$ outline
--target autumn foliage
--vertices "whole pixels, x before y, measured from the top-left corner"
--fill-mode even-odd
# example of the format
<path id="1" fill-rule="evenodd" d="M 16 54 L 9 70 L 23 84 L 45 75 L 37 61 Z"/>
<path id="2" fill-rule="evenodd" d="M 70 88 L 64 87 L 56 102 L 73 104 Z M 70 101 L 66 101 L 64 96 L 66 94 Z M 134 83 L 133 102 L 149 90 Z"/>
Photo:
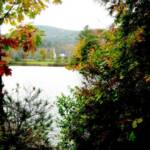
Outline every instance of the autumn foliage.
<path id="1" fill-rule="evenodd" d="M 14 48 L 18 47 L 18 42 L 14 39 L 12 39 L 8 38 L 8 39 L 2 36 L 0 36 L 0 58 L 8 56 L 6 55 L 8 54 L 4 51 L 3 50 L 4 48 L 9 46 Z M 7 62 L 1 59 L 0 62 L 0 76 L 3 76 L 4 74 L 7 75 L 11 75 L 11 69 L 8 67 Z"/>
<path id="2" fill-rule="evenodd" d="M 21 25 L 23 26 L 19 25 L 16 30 L 11 31 L 9 35 L 6 35 L 9 37 L 3 36 L 1 34 L 0 39 L 0 59 L 1 57 L 0 64 L 0 76 L 7 75 L 11 75 L 11 69 L 9 69 L 9 68 L 6 61 L 5 62 L 5 57 L 9 56 L 8 55 L 7 51 L 14 49 L 14 50 L 18 50 L 22 48 L 24 51 L 25 52 L 32 51 L 33 53 L 36 49 L 36 46 L 41 43 L 41 37 L 43 34 L 44 33 L 35 27 L 31 25 Z"/>
<path id="3" fill-rule="evenodd" d="M 102 30 L 98 33 L 87 28 L 81 32 L 70 67 L 79 71 L 85 79 L 82 86 L 72 90 L 72 96 L 63 96 L 58 99 L 59 112 L 62 117 L 60 121 L 60 127 L 62 127 L 61 133 L 62 139 L 60 143 L 60 147 L 65 150 L 71 149 L 76 150 L 88 149 L 91 150 L 113 150 L 120 149 L 118 150 L 137 149 L 149 149 L 150 147 L 149 139 L 150 131 L 150 93 L 150 53 L 149 49 L 150 37 L 150 0 L 133 0 L 135 1 L 127 0 L 96 0 L 105 2 L 109 8 L 110 13 L 115 16 L 115 22 L 114 26 L 106 30 Z"/>

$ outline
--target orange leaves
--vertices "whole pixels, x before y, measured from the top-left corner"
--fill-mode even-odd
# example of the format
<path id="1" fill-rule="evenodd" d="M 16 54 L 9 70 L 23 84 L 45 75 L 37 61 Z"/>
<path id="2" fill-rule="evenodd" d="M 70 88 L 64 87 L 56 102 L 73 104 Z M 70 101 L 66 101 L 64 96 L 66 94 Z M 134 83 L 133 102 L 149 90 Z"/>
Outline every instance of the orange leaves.
<path id="1" fill-rule="evenodd" d="M 41 36 L 43 36 L 43 32 L 34 26 L 32 25 L 21 25 L 16 28 L 18 29 L 15 29 L 15 30 L 11 32 L 10 37 L 17 39 L 19 43 L 19 47 L 23 48 L 23 49 L 25 52 L 30 51 L 34 51 L 36 50 L 36 46 L 40 44 L 41 42 Z"/>
<path id="2" fill-rule="evenodd" d="M 19 43 L 19 47 L 22 47 L 24 51 L 27 51 L 29 48 L 31 44 L 30 45 L 31 42 L 30 41 L 31 33 L 28 33 L 28 30 L 25 28 L 21 28 L 23 27 L 19 28 L 21 27 L 17 28 L 17 30 L 16 30 L 11 33 L 11 37 L 16 38 L 17 39 Z"/>
<path id="3" fill-rule="evenodd" d="M 79 64 L 74 65 L 73 69 L 78 70 L 80 70 L 82 68 L 82 64 L 81 63 L 77 63 Z"/>

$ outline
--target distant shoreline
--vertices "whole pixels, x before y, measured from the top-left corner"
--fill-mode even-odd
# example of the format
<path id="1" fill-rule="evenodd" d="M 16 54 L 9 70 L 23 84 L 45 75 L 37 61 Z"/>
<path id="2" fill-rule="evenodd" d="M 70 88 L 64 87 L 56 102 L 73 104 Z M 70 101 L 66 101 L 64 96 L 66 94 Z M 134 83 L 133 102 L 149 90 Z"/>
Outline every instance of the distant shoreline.
<path id="1" fill-rule="evenodd" d="M 37 66 L 42 67 L 66 67 L 66 65 L 56 65 L 58 64 L 50 65 L 40 65 L 32 64 L 34 65 L 30 64 L 30 65 L 25 64 L 27 65 L 17 64 L 10 64 L 10 66 L 35 66 L 39 67 Z"/>
<path id="2" fill-rule="evenodd" d="M 64 64 L 50 63 L 46 62 L 42 62 L 38 61 L 40 62 L 17 62 L 9 63 L 10 66 L 41 66 L 54 67 L 64 67 L 68 65 L 66 64 L 62 63 Z"/>

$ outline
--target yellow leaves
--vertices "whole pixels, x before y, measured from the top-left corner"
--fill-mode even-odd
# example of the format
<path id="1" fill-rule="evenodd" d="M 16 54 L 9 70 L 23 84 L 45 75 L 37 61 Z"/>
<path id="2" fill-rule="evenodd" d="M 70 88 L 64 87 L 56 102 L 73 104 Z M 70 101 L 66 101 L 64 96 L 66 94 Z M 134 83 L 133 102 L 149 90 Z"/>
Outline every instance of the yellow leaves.
<path id="1" fill-rule="evenodd" d="M 40 7 L 43 9 L 47 6 L 40 0 L 39 1 Z"/>
<path id="2" fill-rule="evenodd" d="M 137 128 L 137 121 L 136 120 L 132 122 L 132 128 Z"/>
<path id="3" fill-rule="evenodd" d="M 17 22 L 21 22 L 24 18 L 26 16 L 28 16 L 30 18 L 35 18 L 36 15 L 40 14 L 41 11 L 45 9 L 50 1 L 51 0 L 8 0 L 1 2 L 0 0 L 0 13 L 2 17 L 0 24 L 3 24 L 3 22 L 7 23 L 11 23 L 12 25 L 16 25 Z M 52 2 L 56 4 L 60 4 L 61 2 L 61 0 L 53 0 Z"/>
<path id="4" fill-rule="evenodd" d="M 10 58 L 9 52 L 7 52 L 5 57 L 3 57 L 3 59 L 6 63 L 7 65 L 11 60 L 11 56 Z"/>
<path id="5" fill-rule="evenodd" d="M 93 57 L 95 50 L 94 48 L 90 48 L 89 51 L 88 57 L 88 61 L 91 65 L 93 62 Z"/>
<path id="6" fill-rule="evenodd" d="M 138 125 L 139 124 L 143 122 L 143 118 L 138 118 L 137 121 Z"/>
<path id="7" fill-rule="evenodd" d="M 132 124 L 132 128 L 137 128 L 138 124 L 141 124 L 143 122 L 143 118 L 138 118 L 134 120 L 133 120 Z"/>
<path id="8" fill-rule="evenodd" d="M 24 0 L 22 1 L 24 8 L 27 8 L 27 10 L 29 6 L 30 8 L 30 0 Z"/>
<path id="9" fill-rule="evenodd" d="M 81 49 L 85 44 L 85 40 L 80 40 L 77 44 L 75 48 L 73 53 L 74 57 L 79 58 L 81 58 Z"/>
<path id="10" fill-rule="evenodd" d="M 24 20 L 24 15 L 21 13 L 19 13 L 18 16 L 18 22 L 22 22 L 20 21 Z"/>
<path id="11" fill-rule="evenodd" d="M 92 30 L 86 31 L 86 30 L 81 34 L 80 39 L 76 45 L 75 50 L 74 48 L 73 59 L 72 64 L 79 70 L 83 69 L 92 70 L 93 72 L 93 68 L 94 68 L 101 64 L 107 64 L 110 70 L 114 64 L 114 59 L 118 57 L 119 56 L 118 52 L 114 50 L 114 48 L 116 37 L 116 29 L 113 28 L 109 30 Z"/>
<path id="12" fill-rule="evenodd" d="M 144 78 L 144 79 L 146 82 L 150 82 L 150 75 L 146 75 Z"/>
<path id="13" fill-rule="evenodd" d="M 55 4 L 61 4 L 62 2 L 62 0 L 53 0 L 52 2 Z"/>
<path id="14" fill-rule="evenodd" d="M 138 28 L 137 30 L 130 34 L 129 35 L 126 39 L 125 39 L 128 46 L 131 47 L 129 46 L 134 46 L 135 43 L 140 42 L 143 40 L 142 34 L 143 32 L 143 28 Z"/>
<path id="15" fill-rule="evenodd" d="M 14 0 L 6 0 L 9 2 L 7 3 L 13 4 L 14 2 Z"/>
<path id="16" fill-rule="evenodd" d="M 112 13 L 115 12 L 116 12 L 120 14 L 125 14 L 127 10 L 127 5 L 122 1 L 120 1 L 119 4 L 113 5 L 112 9 Z"/>
<path id="17" fill-rule="evenodd" d="M 135 34 L 136 41 L 141 42 L 143 40 L 142 36 L 143 30 L 144 32 L 143 28 L 139 28 L 135 31 L 134 35 Z"/>
<path id="18" fill-rule="evenodd" d="M 107 64 L 109 68 L 112 68 L 112 58 L 110 57 L 105 57 L 104 60 Z"/>

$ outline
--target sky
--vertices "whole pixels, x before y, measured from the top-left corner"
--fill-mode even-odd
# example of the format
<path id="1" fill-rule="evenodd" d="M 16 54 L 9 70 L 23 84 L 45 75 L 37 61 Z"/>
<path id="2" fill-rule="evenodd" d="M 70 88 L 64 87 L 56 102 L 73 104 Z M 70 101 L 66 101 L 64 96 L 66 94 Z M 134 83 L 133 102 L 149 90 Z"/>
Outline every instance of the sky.
<path id="1" fill-rule="evenodd" d="M 48 8 L 46 10 L 42 11 L 40 15 L 39 15 L 33 20 L 26 19 L 25 22 L 29 22 L 38 25 L 47 25 L 60 28 L 72 30 L 81 30 L 87 25 L 91 28 L 106 28 L 110 26 L 113 22 L 113 18 L 109 16 L 109 14 L 105 7 L 95 2 L 93 1 L 95 0 L 63 0 L 63 3 L 60 5 L 56 5 L 50 4 Z M 5 30 L 9 27 L 7 26 L 3 26 L 3 30 L 5 33 Z"/>

